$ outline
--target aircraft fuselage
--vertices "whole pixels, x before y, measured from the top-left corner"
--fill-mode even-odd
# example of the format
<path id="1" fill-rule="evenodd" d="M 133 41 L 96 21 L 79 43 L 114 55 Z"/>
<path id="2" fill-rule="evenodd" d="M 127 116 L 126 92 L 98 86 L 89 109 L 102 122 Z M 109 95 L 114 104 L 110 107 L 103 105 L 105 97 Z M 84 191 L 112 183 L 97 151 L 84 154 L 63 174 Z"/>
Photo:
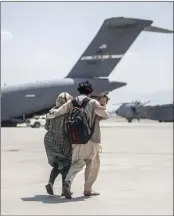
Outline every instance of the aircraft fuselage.
<path id="1" fill-rule="evenodd" d="M 1 93 L 1 114 L 2 112 L 1 118 L 1 122 L 6 120 L 12 120 L 13 118 L 17 118 L 22 116 L 26 114 L 38 112 L 44 108 L 51 108 L 55 103 L 56 97 L 62 92 L 67 92 L 74 96 L 78 96 L 77 87 L 79 83 L 87 80 L 88 79 L 79 79 L 63 78 L 65 79 L 54 80 L 56 81 L 37 82 L 33 84 L 29 84 L 12 87 L 6 87 L 2 88 Z M 126 85 L 125 83 L 112 82 L 107 79 L 103 79 L 95 78 L 88 81 L 92 82 L 94 89 L 94 95 L 97 95 L 103 92 L 108 92 L 120 87 Z"/>

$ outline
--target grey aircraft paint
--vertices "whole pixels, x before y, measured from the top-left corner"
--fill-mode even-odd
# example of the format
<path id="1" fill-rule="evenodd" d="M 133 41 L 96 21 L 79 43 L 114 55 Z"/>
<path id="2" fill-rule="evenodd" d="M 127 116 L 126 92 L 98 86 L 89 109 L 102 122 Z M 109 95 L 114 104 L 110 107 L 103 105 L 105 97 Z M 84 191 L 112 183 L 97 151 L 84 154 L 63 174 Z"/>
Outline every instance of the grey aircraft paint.
<path id="1" fill-rule="evenodd" d="M 95 89 L 94 94 L 98 94 L 104 92 L 109 92 L 115 89 L 126 85 L 126 83 L 113 81 L 113 82 L 108 79 L 108 77 L 123 57 L 131 45 L 142 31 L 158 32 L 163 33 L 173 33 L 173 31 L 168 30 L 151 26 L 154 21 L 148 20 L 136 19 L 120 17 L 110 18 L 105 20 L 102 25 L 97 34 L 70 72 L 64 79 L 57 80 L 55 81 L 39 82 L 26 85 L 10 86 L 12 87 L 5 86 L 1 88 L 1 126 L 9 125 L 9 123 L 20 121 L 24 116 L 38 112 L 46 109 L 50 109 L 55 103 L 55 99 L 58 94 L 64 91 L 68 92 L 73 96 L 77 95 L 76 89 L 79 82 L 86 81 L 87 79 L 91 81 Z"/>
<path id="2" fill-rule="evenodd" d="M 147 118 L 152 120 L 156 120 L 160 122 L 174 122 L 174 109 L 173 104 L 165 104 L 163 105 L 149 106 L 145 108 L 147 109 L 146 114 Z"/>
<path id="3" fill-rule="evenodd" d="M 173 112 L 174 112 L 173 108 L 173 104 L 169 104 L 152 106 L 145 106 L 145 102 L 144 104 L 138 103 L 140 104 L 130 103 L 123 103 L 116 111 L 116 115 L 120 116 L 121 117 L 126 118 L 128 122 L 132 122 L 132 120 L 137 119 L 137 120 L 142 119 L 146 119 L 155 120 L 161 122 L 172 122 L 174 121 L 174 117 Z"/>
<path id="4" fill-rule="evenodd" d="M 146 118 L 146 113 L 145 104 L 149 103 L 149 101 L 148 101 L 144 103 L 138 102 L 140 101 L 134 101 L 136 102 L 128 103 L 123 103 L 116 111 L 116 115 L 120 116 L 127 119 L 128 122 L 133 122 L 131 121 L 135 119 L 139 120 L 141 118 Z"/>

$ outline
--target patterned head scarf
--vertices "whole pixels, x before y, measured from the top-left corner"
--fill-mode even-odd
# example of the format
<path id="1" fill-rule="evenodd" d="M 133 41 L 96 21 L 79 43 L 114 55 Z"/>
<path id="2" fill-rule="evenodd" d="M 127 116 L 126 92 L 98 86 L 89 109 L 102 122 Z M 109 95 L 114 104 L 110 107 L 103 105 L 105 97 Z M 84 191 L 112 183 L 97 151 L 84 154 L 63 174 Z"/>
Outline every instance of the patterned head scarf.
<path id="1" fill-rule="evenodd" d="M 58 96 L 56 99 L 56 107 L 59 107 L 66 103 L 67 101 L 72 99 L 73 97 L 69 94 L 66 92 L 64 92 L 59 95 Z"/>

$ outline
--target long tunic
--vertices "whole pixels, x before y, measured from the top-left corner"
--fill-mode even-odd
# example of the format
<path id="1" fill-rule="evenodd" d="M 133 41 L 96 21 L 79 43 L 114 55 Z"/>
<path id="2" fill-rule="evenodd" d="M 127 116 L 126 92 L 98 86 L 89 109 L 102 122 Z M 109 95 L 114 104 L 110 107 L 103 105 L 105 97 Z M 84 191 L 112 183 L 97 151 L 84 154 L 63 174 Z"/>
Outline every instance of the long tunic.
<path id="1" fill-rule="evenodd" d="M 46 120 L 45 129 L 48 130 L 44 138 L 44 142 L 46 153 L 48 159 L 48 163 L 52 166 L 54 166 L 56 164 L 58 165 L 59 169 L 63 169 L 66 166 L 70 165 L 71 163 L 72 148 L 67 135 L 67 123 L 69 115 L 70 114 L 67 114 L 60 116 L 53 119 L 48 119 Z"/>

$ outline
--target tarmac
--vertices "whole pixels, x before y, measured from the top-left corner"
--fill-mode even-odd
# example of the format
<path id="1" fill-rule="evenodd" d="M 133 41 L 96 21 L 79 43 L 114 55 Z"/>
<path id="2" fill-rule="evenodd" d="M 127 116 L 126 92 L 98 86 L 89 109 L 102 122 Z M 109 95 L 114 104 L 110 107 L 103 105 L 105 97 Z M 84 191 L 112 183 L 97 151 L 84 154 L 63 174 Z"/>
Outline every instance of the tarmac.
<path id="1" fill-rule="evenodd" d="M 46 195 L 45 186 L 48 180 L 51 168 L 48 163 L 44 149 L 43 138 L 46 131 L 42 128 L 37 129 L 27 128 L 1 128 L 1 215 L 173 215 L 173 123 L 160 123 L 145 121 L 129 123 L 123 122 L 115 122 L 115 119 L 101 123 L 101 127 L 103 151 L 101 155 L 101 167 L 99 176 L 94 186 L 94 190 L 100 192 L 100 196 L 88 198 L 83 196 L 83 192 L 84 178 L 83 171 L 77 175 L 72 185 L 73 199 L 70 200 L 60 197 L 61 189 L 61 178 L 59 176 L 55 183 L 54 190 L 56 195 L 52 196 Z"/>

